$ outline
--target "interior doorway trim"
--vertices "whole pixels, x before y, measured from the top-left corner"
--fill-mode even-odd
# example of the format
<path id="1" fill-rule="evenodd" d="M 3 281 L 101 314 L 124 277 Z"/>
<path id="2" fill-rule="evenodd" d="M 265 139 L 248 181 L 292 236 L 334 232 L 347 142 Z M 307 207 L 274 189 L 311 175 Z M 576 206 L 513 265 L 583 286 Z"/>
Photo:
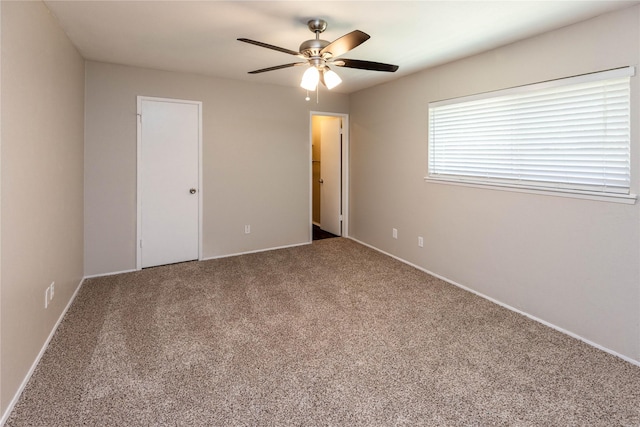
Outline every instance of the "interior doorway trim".
<path id="1" fill-rule="evenodd" d="M 202 260 L 203 256 L 203 249 L 202 234 L 203 204 L 202 165 L 202 102 L 198 101 L 144 96 L 137 96 L 137 115 L 136 119 L 137 129 L 137 152 L 136 167 L 137 171 L 136 198 L 137 212 L 136 219 L 136 239 L 135 243 L 136 251 L 136 270 L 142 270 L 142 253 L 140 244 L 142 233 L 142 173 L 141 169 L 142 161 L 142 101 L 168 102 L 197 105 L 198 109 L 198 194 L 198 260 Z"/>
<path id="2" fill-rule="evenodd" d="M 342 215 L 342 237 L 349 237 L 349 231 L 349 158 L 350 147 L 349 130 L 349 114 L 339 113 L 314 111 L 310 111 L 309 124 L 309 142 L 308 146 L 309 152 L 309 161 L 308 159 L 309 170 L 309 242 L 313 242 L 313 170 L 312 165 L 313 155 L 312 151 L 313 135 L 313 116 L 325 116 L 338 117 L 342 119 L 342 163 L 341 167 L 342 179 L 341 193 Z"/>

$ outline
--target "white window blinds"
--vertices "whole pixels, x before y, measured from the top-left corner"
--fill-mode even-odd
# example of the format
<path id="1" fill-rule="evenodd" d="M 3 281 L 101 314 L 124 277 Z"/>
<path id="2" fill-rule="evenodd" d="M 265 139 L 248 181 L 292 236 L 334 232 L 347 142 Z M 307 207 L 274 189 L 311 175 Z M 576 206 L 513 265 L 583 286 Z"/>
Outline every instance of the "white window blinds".
<path id="1" fill-rule="evenodd" d="M 602 193 L 628 194 L 630 185 L 630 77 L 634 72 L 632 67 L 618 69 L 467 97 L 429 103 L 429 157 L 428 166 L 430 178 L 532 188 L 572 190 Z"/>

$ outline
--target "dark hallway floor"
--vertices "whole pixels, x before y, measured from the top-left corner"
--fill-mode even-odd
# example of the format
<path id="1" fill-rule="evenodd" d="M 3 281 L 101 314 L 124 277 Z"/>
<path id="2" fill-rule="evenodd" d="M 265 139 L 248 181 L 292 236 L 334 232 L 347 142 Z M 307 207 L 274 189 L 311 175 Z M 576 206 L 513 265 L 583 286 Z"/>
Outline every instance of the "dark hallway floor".
<path id="1" fill-rule="evenodd" d="M 323 239 L 339 237 L 339 236 L 333 234 L 324 230 L 323 230 L 318 226 L 314 224 L 313 227 L 313 240 L 319 240 Z"/>

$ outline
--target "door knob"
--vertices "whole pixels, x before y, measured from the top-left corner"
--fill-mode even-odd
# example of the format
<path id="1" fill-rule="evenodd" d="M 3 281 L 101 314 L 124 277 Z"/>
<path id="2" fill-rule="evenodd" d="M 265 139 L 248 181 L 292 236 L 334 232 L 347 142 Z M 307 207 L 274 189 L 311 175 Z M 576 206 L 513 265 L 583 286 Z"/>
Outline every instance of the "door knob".
<path id="1" fill-rule="evenodd" d="M 320 182 L 322 184 L 324 181 L 321 177 L 319 180 L 319 184 Z"/>
<path id="2" fill-rule="evenodd" d="M 189 190 L 190 194 L 194 194 L 196 193 L 196 189 L 194 188 L 192 188 Z"/>

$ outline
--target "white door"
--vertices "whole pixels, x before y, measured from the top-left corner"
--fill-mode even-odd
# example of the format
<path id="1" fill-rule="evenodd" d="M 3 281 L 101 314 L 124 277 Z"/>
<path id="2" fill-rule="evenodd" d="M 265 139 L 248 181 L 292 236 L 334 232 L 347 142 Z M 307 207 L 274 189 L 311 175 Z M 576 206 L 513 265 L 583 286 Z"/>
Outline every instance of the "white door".
<path id="1" fill-rule="evenodd" d="M 328 116 L 322 118 L 321 125 L 321 214 L 321 229 L 327 231 L 336 235 L 341 236 L 341 179 L 341 118 Z"/>
<path id="2" fill-rule="evenodd" d="M 184 101 L 139 99 L 139 185 L 138 191 L 139 199 L 139 268 L 161 265 L 199 259 L 199 168 L 201 103 Z"/>

